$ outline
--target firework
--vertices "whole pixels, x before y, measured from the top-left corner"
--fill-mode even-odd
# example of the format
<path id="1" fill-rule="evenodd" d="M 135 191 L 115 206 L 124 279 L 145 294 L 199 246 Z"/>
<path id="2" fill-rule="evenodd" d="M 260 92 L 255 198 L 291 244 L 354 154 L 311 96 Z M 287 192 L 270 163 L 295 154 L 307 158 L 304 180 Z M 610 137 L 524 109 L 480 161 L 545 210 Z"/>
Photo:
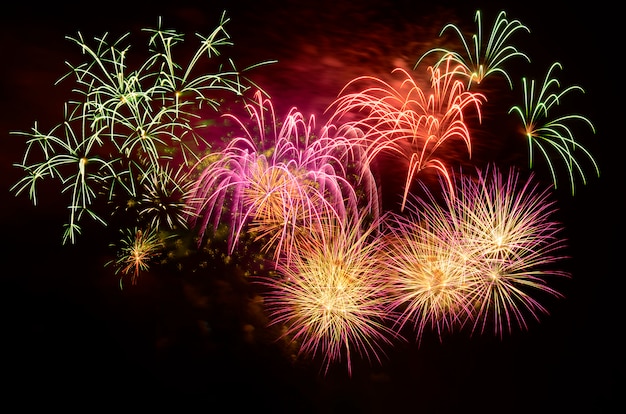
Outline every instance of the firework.
<path id="1" fill-rule="evenodd" d="M 192 183 L 186 176 L 182 169 L 174 171 L 167 167 L 151 171 L 147 174 L 141 176 L 140 186 L 142 186 L 141 197 L 137 206 L 138 216 L 152 228 L 168 230 L 183 229 L 187 227 L 186 217 L 190 214 L 190 208 L 187 203 L 190 196 L 190 190 Z"/>
<path id="2" fill-rule="evenodd" d="M 412 326 L 420 343 L 426 329 L 431 328 L 441 340 L 443 335 L 463 326 L 464 322 L 472 315 L 471 303 L 468 297 L 471 275 L 474 270 L 468 263 L 461 246 L 453 244 L 453 240 L 444 234 L 430 230 L 427 225 L 416 220 L 413 214 L 402 216 L 395 213 L 387 223 L 392 235 L 387 241 L 386 248 L 389 284 L 388 292 L 392 310 L 400 313 L 395 322 L 396 329 L 401 330 L 406 326 Z M 446 219 L 444 214 L 440 219 L 446 225 Z M 413 210 L 413 205 L 409 203 L 409 210 Z"/>
<path id="3" fill-rule="evenodd" d="M 543 191 L 531 176 L 525 183 L 513 167 L 506 178 L 497 168 L 493 167 L 483 172 L 477 169 L 477 176 L 463 175 L 457 181 L 457 190 L 454 197 L 444 192 L 443 207 L 438 205 L 433 195 L 423 198 L 416 198 L 415 210 L 420 217 L 421 224 L 455 251 L 452 256 L 460 257 L 464 267 L 463 290 L 468 305 L 472 307 L 473 330 L 483 331 L 488 324 L 493 324 L 494 332 L 498 335 L 512 331 L 514 325 L 526 328 L 528 315 L 538 320 L 547 310 L 534 295 L 546 294 L 559 297 L 559 293 L 547 284 L 551 277 L 568 277 L 567 273 L 553 268 L 555 264 L 567 257 L 561 253 L 566 243 L 560 236 L 562 226 L 553 219 L 556 210 L 547 187 Z"/>
<path id="4" fill-rule="evenodd" d="M 120 272 L 124 275 L 130 275 L 132 284 L 135 284 L 141 272 L 149 270 L 150 265 L 161 253 L 164 246 L 164 242 L 157 232 L 151 228 L 143 231 L 137 228 L 127 229 L 123 234 L 118 251 L 116 260 L 106 263 L 114 266 L 116 274 Z M 120 279 L 120 288 L 123 288 L 123 276 Z"/>
<path id="5" fill-rule="evenodd" d="M 47 178 L 59 179 L 63 185 L 63 192 L 71 193 L 70 216 L 63 237 L 64 244 L 69 239 L 73 244 L 76 236 L 80 233 L 79 222 L 84 213 L 105 225 L 105 220 L 98 215 L 91 207 L 98 194 L 97 190 L 103 182 L 117 175 L 113 165 L 116 160 L 105 160 L 92 153 L 99 142 L 98 138 L 93 135 L 82 141 L 68 125 L 65 131 L 64 137 L 57 135 L 57 130 L 61 127 L 56 127 L 48 133 L 40 132 L 36 123 L 31 133 L 22 133 L 29 136 L 28 144 L 22 163 L 16 165 L 24 170 L 26 175 L 13 185 L 11 190 L 19 194 L 27 190 L 32 201 L 36 206 L 37 202 L 36 188 L 39 182 Z M 28 162 L 29 157 L 37 147 L 44 156 L 45 160 L 40 162 Z"/>
<path id="6" fill-rule="evenodd" d="M 241 233 L 249 226 L 249 230 L 269 239 L 266 244 L 266 249 L 275 249 L 275 257 L 293 243 L 293 236 L 302 228 L 318 227 L 318 222 L 332 215 L 342 222 L 356 215 L 360 200 L 349 177 L 351 171 L 365 177 L 360 153 L 347 138 L 330 133 L 336 130 L 326 125 L 318 137 L 314 136 L 314 116 L 307 120 L 293 107 L 278 128 L 272 102 L 257 92 L 257 102 L 247 104 L 254 128 L 248 127 L 244 121 L 231 114 L 224 115 L 236 121 L 244 131 L 244 135 L 235 138 L 221 151 L 211 154 L 201 162 L 202 170 L 196 181 L 193 193 L 195 217 L 191 217 L 192 225 L 198 225 L 201 237 L 209 226 L 215 229 L 222 223 L 227 223 L 230 230 L 228 249 L 233 250 Z M 371 198 L 365 203 L 372 212 L 377 213 L 377 193 L 373 190 L 366 192 Z M 371 189 L 376 187 L 370 182 L 364 186 Z"/>
<path id="7" fill-rule="evenodd" d="M 321 355 L 326 369 L 335 362 L 345 361 L 348 371 L 352 373 L 352 360 L 357 355 L 366 359 L 381 361 L 385 345 L 389 345 L 397 336 L 388 326 L 390 315 L 388 308 L 385 277 L 386 267 L 380 251 L 379 225 L 375 222 L 368 226 L 362 217 L 358 223 L 345 224 L 329 222 L 321 229 L 300 234 L 290 260 L 280 261 L 277 267 L 277 276 L 261 278 L 260 282 L 270 289 L 265 298 L 272 325 L 284 325 L 284 335 L 299 346 L 299 354 L 315 357 Z"/>
<path id="8" fill-rule="evenodd" d="M 400 89 L 396 89 L 389 84 L 380 79 L 369 76 L 355 79 L 348 84 L 334 103 L 335 111 L 331 118 L 336 122 L 350 114 L 359 114 L 365 110 L 366 116 L 346 123 L 353 128 L 363 132 L 359 139 L 366 150 L 369 164 L 382 153 L 397 155 L 408 161 L 408 169 L 405 181 L 401 210 L 404 209 L 411 185 L 418 173 L 428 168 L 433 168 L 445 178 L 452 192 L 453 186 L 449 178 L 448 168 L 443 160 L 435 156 L 444 143 L 456 139 L 462 141 L 471 157 L 471 139 L 465 113 L 470 106 L 476 110 L 479 121 L 481 116 L 480 107 L 484 99 L 484 95 L 467 91 L 463 83 L 453 75 L 464 71 L 462 67 L 451 67 L 452 59 L 447 59 L 445 68 L 428 68 L 431 76 L 430 93 L 425 93 L 409 73 L 401 69 L 395 69 L 404 77 Z M 360 81 L 374 82 L 375 86 L 366 87 L 351 93 L 345 93 L 348 87 L 358 85 Z"/>
<path id="9" fill-rule="evenodd" d="M 175 31 L 162 28 L 160 20 L 158 29 L 146 29 L 150 34 L 148 59 L 135 70 L 129 69 L 128 58 L 130 47 L 125 45 L 128 34 L 111 43 L 106 35 L 94 38 L 95 45 L 85 40 L 81 34 L 67 38 L 79 46 L 88 61 L 77 65 L 69 64 L 71 70 L 58 81 L 73 77 L 76 84 L 74 90 L 80 97 L 65 103 L 64 121 L 46 133 L 41 131 L 36 122 L 32 131 L 15 133 L 28 137 L 27 146 L 22 162 L 15 165 L 26 173 L 12 188 L 16 195 L 28 191 L 32 201 L 36 203 L 36 186 L 45 178 L 57 179 L 63 184 L 63 193 L 71 194 L 70 214 L 63 240 L 73 242 L 81 229 L 79 223 L 84 214 L 106 225 L 107 217 L 96 211 L 94 203 L 97 196 L 119 197 L 136 199 L 140 196 L 134 184 L 136 172 L 150 171 L 159 176 L 169 173 L 168 163 L 186 164 L 197 157 L 196 153 L 207 145 L 196 132 L 193 123 L 199 116 L 195 113 L 204 103 L 216 110 L 218 102 L 214 97 L 225 92 L 238 96 L 248 88 L 240 70 L 223 71 L 221 64 L 216 72 L 210 72 L 200 59 L 212 58 L 220 48 L 231 43 L 224 26 L 228 21 L 223 14 L 219 24 L 209 36 L 200 36 L 200 46 L 187 66 L 181 66 L 173 60 L 173 48 L 183 41 L 183 36 Z"/>
<path id="10" fill-rule="evenodd" d="M 590 127 L 592 132 L 596 133 L 594 127 L 590 120 L 582 115 L 572 114 L 551 118 L 553 110 L 562 103 L 562 98 L 567 94 L 574 91 L 585 92 L 580 86 L 571 86 L 559 90 L 560 84 L 553 74 L 556 69 L 562 69 L 562 65 L 556 61 L 550 67 L 539 91 L 535 91 L 535 80 L 528 82 L 526 78 L 522 79 L 524 91 L 524 106 L 513 106 L 508 113 L 517 113 L 523 125 L 529 148 L 529 162 L 532 169 L 534 160 L 534 149 L 538 150 L 548 164 L 555 188 L 557 185 L 557 176 L 551 154 L 555 153 L 562 159 L 568 170 L 572 195 L 575 191 L 575 176 L 579 175 L 585 185 L 586 179 L 583 167 L 576 156 L 581 155 L 589 160 L 598 176 L 600 174 L 598 166 L 591 153 L 576 141 L 570 122 L 579 121 Z"/>
<path id="11" fill-rule="evenodd" d="M 477 32 L 471 36 L 471 42 L 468 41 L 459 27 L 451 23 L 444 26 L 440 33 L 440 37 L 448 30 L 452 30 L 458 37 L 463 45 L 463 52 L 461 53 L 443 48 L 435 48 L 428 51 L 419 59 L 415 66 L 416 68 L 426 56 L 432 53 L 442 53 L 442 57 L 437 60 L 433 67 L 438 68 L 450 58 L 466 70 L 459 73 L 468 78 L 468 90 L 473 83 L 480 84 L 486 77 L 496 73 L 502 74 L 507 80 L 512 90 L 513 86 L 510 77 L 503 67 L 504 63 L 513 57 L 521 57 L 530 62 L 528 56 L 510 44 L 509 40 L 514 33 L 521 30 L 530 33 L 529 29 L 518 20 L 508 20 L 504 11 L 500 12 L 495 20 L 487 43 L 484 42 L 481 12 L 477 10 L 475 16 L 475 21 L 477 25 Z"/>

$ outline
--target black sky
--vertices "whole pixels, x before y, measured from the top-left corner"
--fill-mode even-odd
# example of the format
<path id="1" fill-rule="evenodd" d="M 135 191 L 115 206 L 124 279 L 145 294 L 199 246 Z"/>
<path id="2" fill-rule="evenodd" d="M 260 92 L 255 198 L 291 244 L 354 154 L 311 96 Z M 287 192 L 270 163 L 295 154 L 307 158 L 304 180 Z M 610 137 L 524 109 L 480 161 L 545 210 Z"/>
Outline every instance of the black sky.
<path id="1" fill-rule="evenodd" d="M 624 236 L 622 124 L 620 53 L 624 36 L 617 34 L 616 11 L 599 2 L 573 7 L 572 3 L 520 2 L 487 10 L 505 10 L 531 28 L 532 39 L 523 47 L 541 63 L 559 60 L 564 64 L 562 81 L 582 85 L 586 94 L 576 102 L 597 129 L 588 146 L 601 167 L 601 178 L 592 177 L 573 197 L 563 190 L 557 194 L 571 250 L 571 279 L 559 286 L 566 298 L 546 302 L 551 312 L 524 332 L 517 331 L 506 338 L 457 336 L 443 341 L 428 340 L 419 348 L 408 345 L 392 349 L 382 366 L 359 366 L 352 380 L 337 370 L 324 379 L 313 366 L 291 366 L 275 347 L 241 341 L 238 314 L 221 314 L 209 341 L 199 336 L 202 329 L 186 294 L 176 281 L 148 279 L 143 287 L 121 292 L 111 271 L 104 270 L 99 237 L 75 246 L 60 246 L 65 213 L 63 201 L 44 199 L 34 208 L 25 196 L 15 197 L 8 189 L 20 176 L 12 164 L 19 161 L 24 147 L 9 131 L 28 130 L 34 121 L 59 123 L 67 90 L 52 84 L 67 71 L 63 61 L 79 54 L 64 37 L 80 31 L 97 36 L 106 30 L 119 35 L 155 24 L 159 15 L 183 32 L 212 30 L 224 7 L 232 19 L 233 53 L 243 61 L 279 59 L 274 69 L 261 71 L 259 77 L 283 105 L 297 104 L 313 111 L 322 103 L 301 98 L 317 94 L 332 99 L 336 78 L 329 70 L 337 70 L 339 79 L 366 70 L 386 71 L 380 56 L 365 54 L 358 67 L 343 54 L 348 47 L 366 47 L 392 55 L 398 46 L 410 61 L 402 33 L 415 34 L 442 10 L 450 11 L 471 26 L 478 4 L 447 2 L 441 8 L 409 1 L 360 2 L 360 7 L 326 0 L 306 5 L 295 2 L 176 2 L 145 5 L 134 2 L 31 4 L 5 5 L 0 18 L 0 133 L 5 144 L 1 153 L 3 250 L 1 342 L 5 348 L 0 369 L 5 380 L 0 397 L 27 405 L 72 406 L 110 404 L 121 407 L 131 402 L 148 409 L 169 401 L 212 412 L 224 404 L 232 410 L 270 408 L 274 412 L 348 413 L 407 412 L 442 413 L 473 412 L 564 412 L 575 408 L 585 412 L 605 412 L 619 401 L 624 375 L 621 241 Z M 232 301 L 244 300 L 229 286 L 221 286 Z M 89 225 L 84 231 L 98 233 L 99 227 Z M 378 29 L 392 37 L 373 34 Z"/>

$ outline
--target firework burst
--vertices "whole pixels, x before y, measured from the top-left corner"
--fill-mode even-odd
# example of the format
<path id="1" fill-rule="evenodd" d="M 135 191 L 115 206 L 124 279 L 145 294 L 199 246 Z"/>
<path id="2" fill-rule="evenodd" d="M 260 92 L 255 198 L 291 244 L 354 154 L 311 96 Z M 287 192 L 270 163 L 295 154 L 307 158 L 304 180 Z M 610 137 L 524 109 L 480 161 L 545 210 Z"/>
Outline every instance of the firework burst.
<path id="1" fill-rule="evenodd" d="M 128 56 L 130 47 L 125 45 L 128 34 L 111 43 L 106 35 L 87 41 L 81 36 L 67 38 L 79 46 L 87 61 L 78 65 L 69 64 L 71 71 L 58 81 L 73 77 L 76 84 L 74 90 L 80 98 L 65 103 L 64 121 L 46 133 L 41 131 L 36 122 L 32 131 L 15 133 L 28 137 L 27 146 L 22 162 L 15 165 L 26 173 L 11 189 L 17 194 L 28 191 L 33 203 L 37 201 L 35 188 L 44 178 L 58 179 L 63 184 L 63 193 L 71 195 L 69 208 L 70 214 L 63 240 L 73 242 L 81 230 L 80 221 L 86 215 L 106 225 L 108 218 L 99 212 L 94 204 L 98 194 L 110 197 L 139 198 L 134 184 L 136 172 L 154 171 L 157 176 L 168 173 L 168 162 L 183 164 L 197 158 L 198 149 L 208 145 L 195 130 L 196 111 L 204 104 L 216 109 L 219 101 L 213 97 L 225 92 L 238 96 L 248 88 L 241 70 L 223 71 L 221 64 L 216 72 L 208 72 L 204 60 L 214 57 L 219 49 L 231 43 L 224 26 L 228 21 L 223 14 L 219 24 L 209 36 L 200 36 L 200 45 L 187 67 L 174 62 L 173 51 L 183 40 L 183 36 L 175 31 L 163 28 L 160 21 L 157 29 L 146 29 L 150 34 L 148 58 L 134 70 L 130 69 Z"/>
<path id="2" fill-rule="evenodd" d="M 385 251 L 387 256 L 389 287 L 388 291 L 392 310 L 399 313 L 395 326 L 400 330 L 409 325 L 415 330 L 419 343 L 427 327 L 431 329 L 442 339 L 443 335 L 463 326 L 464 322 L 472 315 L 470 302 L 468 297 L 469 283 L 473 269 L 468 263 L 461 246 L 452 244 L 453 240 L 438 232 L 432 231 L 425 225 L 416 220 L 413 214 L 405 215 L 393 214 L 387 224 L 392 235 L 387 240 Z M 414 208 L 413 204 L 408 204 L 410 211 Z"/>
<path id="3" fill-rule="evenodd" d="M 130 274 L 132 284 L 135 284 L 141 272 L 148 271 L 151 263 L 155 261 L 161 254 L 164 247 L 164 241 L 157 231 L 151 228 L 144 230 L 136 228 L 132 229 L 127 229 L 123 234 L 118 251 L 116 260 L 107 263 L 107 265 L 114 265 L 116 274 L 122 272 L 122 277 L 120 277 L 120 288 L 123 288 L 123 277 Z"/>
<path id="4" fill-rule="evenodd" d="M 465 70 L 461 66 L 451 67 L 452 59 L 448 58 L 444 68 L 428 68 L 431 81 L 429 93 L 425 93 L 409 73 L 401 69 L 393 71 L 402 74 L 403 80 L 399 90 L 380 79 L 371 77 L 361 77 L 350 82 L 342 91 L 339 98 L 331 105 L 336 107 L 330 120 L 340 120 L 349 114 L 358 115 L 365 110 L 366 116 L 346 123 L 352 127 L 362 131 L 359 141 L 365 146 L 369 164 L 382 153 L 394 154 L 408 160 L 408 167 L 404 187 L 401 210 L 404 209 L 411 185 L 418 173 L 428 168 L 433 168 L 448 181 L 448 188 L 453 192 L 453 184 L 449 177 L 448 167 L 443 160 L 435 156 L 445 142 L 457 139 L 463 143 L 471 157 L 471 139 L 465 113 L 470 106 L 476 110 L 479 121 L 481 116 L 480 107 L 484 99 L 484 95 L 467 91 L 463 83 L 455 76 Z M 352 93 L 346 93 L 347 88 L 362 82 L 375 82 L 375 86 L 361 88 Z"/>
<path id="5" fill-rule="evenodd" d="M 538 150 L 548 164 L 555 187 L 557 186 L 557 177 L 551 154 L 556 152 L 567 167 L 572 194 L 575 192 L 575 176 L 579 175 L 583 183 L 587 183 L 583 167 L 576 156 L 581 155 L 589 160 L 593 166 L 595 173 L 599 176 L 599 167 L 589 151 L 576 141 L 571 125 L 571 121 L 579 121 L 587 125 L 595 133 L 594 127 L 590 120 L 582 115 L 572 114 L 551 118 L 553 110 L 561 104 L 563 96 L 574 91 L 585 92 L 580 86 L 572 86 L 559 90 L 560 83 L 553 75 L 554 71 L 563 67 L 560 63 L 556 62 L 550 66 L 539 92 L 535 88 L 535 80 L 528 82 L 526 78 L 522 79 L 524 91 L 524 106 L 513 106 L 508 113 L 516 113 L 522 122 L 524 134 L 527 139 L 529 148 L 529 162 L 532 169 L 534 158 L 534 149 Z"/>
<path id="6" fill-rule="evenodd" d="M 463 52 L 461 53 L 443 48 L 435 48 L 428 51 L 419 59 L 415 66 L 416 68 L 426 56 L 432 53 L 441 53 L 442 55 L 433 66 L 437 68 L 451 59 L 465 69 L 458 73 L 468 78 L 467 88 L 470 89 L 473 83 L 479 84 L 487 77 L 495 73 L 503 75 L 507 80 L 512 90 L 513 85 L 509 76 L 502 66 L 511 58 L 520 57 L 530 62 L 529 57 L 509 43 L 511 36 L 520 30 L 530 33 L 529 29 L 518 20 L 508 20 L 504 11 L 500 12 L 494 22 L 486 45 L 483 35 L 482 14 L 478 9 L 475 15 L 475 21 L 477 25 L 477 32 L 471 35 L 471 41 L 468 41 L 460 28 L 451 23 L 444 26 L 440 33 L 440 37 L 448 30 L 453 31 L 463 44 Z"/>
<path id="7" fill-rule="evenodd" d="M 495 334 L 501 336 L 505 331 L 510 333 L 515 325 L 526 329 L 528 315 L 538 320 L 540 315 L 548 311 L 534 295 L 546 294 L 558 297 L 562 296 L 548 284 L 551 277 L 567 277 L 568 273 L 554 269 L 554 265 L 567 257 L 562 254 L 566 242 L 559 236 L 563 226 L 553 219 L 556 209 L 548 189 L 541 190 L 531 177 L 523 183 L 513 167 L 506 178 L 497 168 L 493 167 L 483 172 L 477 169 L 477 176 L 463 175 L 457 180 L 456 196 L 444 193 L 443 207 L 438 205 L 434 195 L 424 198 L 417 198 L 415 209 L 423 225 L 455 251 L 454 257 L 460 257 L 464 265 L 463 290 L 467 305 L 471 304 L 473 324 L 473 329 L 483 332 L 488 324 L 492 324 Z"/>
<path id="8" fill-rule="evenodd" d="M 250 112 L 255 129 L 249 128 L 244 121 L 231 114 L 226 115 L 236 121 L 244 131 L 244 135 L 233 139 L 223 150 L 209 155 L 196 182 L 193 193 L 196 216 L 191 218 L 193 225 L 198 225 L 201 236 L 211 224 L 214 229 L 221 223 L 229 223 L 229 250 L 233 250 L 241 233 L 247 228 L 263 237 L 269 236 L 266 248 L 275 250 L 276 257 L 293 243 L 294 236 L 300 229 L 320 226 L 319 222 L 332 216 L 341 222 L 356 215 L 361 202 L 350 178 L 351 171 L 362 179 L 372 176 L 363 173 L 364 165 L 361 161 L 362 155 L 347 138 L 333 134 L 334 128 L 324 127 L 319 137 L 314 135 L 314 116 L 306 120 L 294 107 L 278 127 L 271 101 L 257 92 L 257 104 L 248 103 L 246 107 Z M 371 212 L 378 214 L 376 186 L 371 182 L 366 184 L 368 198 L 365 204 Z"/>
<path id="9" fill-rule="evenodd" d="M 390 345 L 392 340 L 398 337 L 388 326 L 390 315 L 387 302 L 385 277 L 386 267 L 380 250 L 379 227 L 377 221 L 368 226 L 362 217 L 358 223 L 345 224 L 332 220 L 316 231 L 304 232 L 299 235 L 291 259 L 278 262 L 276 277 L 266 277 L 259 280 L 270 290 L 266 295 L 266 302 L 272 325 L 285 325 L 284 335 L 299 345 L 299 354 L 322 357 L 327 372 L 329 365 L 344 360 L 351 374 L 353 358 L 358 355 L 372 362 L 372 358 L 380 362 L 386 345 Z"/>
<path id="10" fill-rule="evenodd" d="M 186 217 L 191 213 L 188 204 L 192 182 L 184 175 L 182 168 L 175 171 L 167 167 L 152 171 L 141 177 L 140 185 L 142 186 L 141 197 L 137 206 L 138 216 L 152 228 L 168 230 L 185 229 L 187 225 Z"/>

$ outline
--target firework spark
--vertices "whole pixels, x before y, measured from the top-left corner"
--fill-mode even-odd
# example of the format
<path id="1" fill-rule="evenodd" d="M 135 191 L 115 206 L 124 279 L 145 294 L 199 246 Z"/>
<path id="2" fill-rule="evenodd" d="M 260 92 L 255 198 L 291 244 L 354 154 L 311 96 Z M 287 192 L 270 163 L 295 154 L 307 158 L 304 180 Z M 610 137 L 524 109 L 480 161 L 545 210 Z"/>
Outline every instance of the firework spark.
<path id="1" fill-rule="evenodd" d="M 297 248 L 292 251 L 293 256 L 288 260 L 280 261 L 277 267 L 278 276 L 261 278 L 261 283 L 270 288 L 265 297 L 272 325 L 285 325 L 284 335 L 299 344 L 299 353 L 313 357 L 321 355 L 327 370 L 331 364 L 345 360 L 349 373 L 352 373 L 352 360 L 356 354 L 371 361 L 373 357 L 380 363 L 386 345 L 390 345 L 393 339 L 399 336 L 387 327 L 391 315 L 388 310 L 385 281 L 382 276 L 386 271 L 385 263 L 382 259 L 378 224 L 366 225 L 365 220 L 360 219 L 359 223 L 328 223 L 318 231 L 304 232 L 298 237 Z"/>

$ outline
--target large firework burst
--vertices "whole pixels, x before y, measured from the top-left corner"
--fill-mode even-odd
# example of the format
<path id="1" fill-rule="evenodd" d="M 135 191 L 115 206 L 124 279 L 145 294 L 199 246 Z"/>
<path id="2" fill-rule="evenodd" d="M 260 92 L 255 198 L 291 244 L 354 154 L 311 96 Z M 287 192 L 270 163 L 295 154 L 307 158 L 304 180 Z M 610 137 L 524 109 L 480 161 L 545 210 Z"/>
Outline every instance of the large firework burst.
<path id="1" fill-rule="evenodd" d="M 299 235 L 289 260 L 280 260 L 277 267 L 277 276 L 261 278 L 261 282 L 270 289 L 265 298 L 272 324 L 285 325 L 284 335 L 299 345 L 299 353 L 309 356 L 321 356 L 327 369 L 333 363 L 344 360 L 351 374 L 353 359 L 355 355 L 380 362 L 385 346 L 390 344 L 397 335 L 388 327 L 391 315 L 389 310 L 385 279 L 381 276 L 386 272 L 386 265 L 382 255 L 378 220 L 370 224 L 363 216 L 358 222 L 343 223 L 332 220 L 326 222 L 323 227 L 315 231 L 306 231 Z"/>
<path id="2" fill-rule="evenodd" d="M 400 311 L 394 326 L 400 331 L 406 327 L 412 327 L 415 331 L 419 343 L 427 328 L 433 329 L 441 340 L 444 334 L 462 326 L 472 314 L 470 301 L 468 295 L 474 269 L 470 266 L 461 246 L 453 245 L 454 240 L 429 227 L 429 223 L 417 221 L 412 214 L 404 215 L 392 214 L 387 223 L 390 233 L 385 246 L 388 268 L 386 274 L 389 280 L 388 292 L 391 308 L 394 312 Z M 409 202 L 407 211 L 413 211 L 415 206 Z M 445 224 L 445 215 L 439 218 Z"/>
<path id="3" fill-rule="evenodd" d="M 364 199 L 366 208 L 374 215 L 378 214 L 378 197 L 375 184 L 359 148 L 354 146 L 348 138 L 333 134 L 337 130 L 326 125 L 318 136 L 314 135 L 315 120 L 313 116 L 307 120 L 294 107 L 280 124 L 277 123 L 271 101 L 257 92 L 257 102 L 246 104 L 253 123 L 252 129 L 242 120 L 231 114 L 225 115 L 236 121 L 243 129 L 245 135 L 234 138 L 223 150 L 208 155 L 201 163 L 202 169 L 193 190 L 195 215 L 190 217 L 192 225 L 197 225 L 201 235 L 211 226 L 215 229 L 222 223 L 229 226 L 229 250 L 233 250 L 242 231 L 247 230 L 268 238 L 266 249 L 274 249 L 276 258 L 293 243 L 294 235 L 302 229 L 315 228 L 330 216 L 342 222 L 356 216 Z M 365 198 L 359 197 L 354 186 L 360 180 L 364 182 Z"/>
<path id="4" fill-rule="evenodd" d="M 77 234 L 81 231 L 80 222 L 83 216 L 88 216 L 104 224 L 109 219 L 96 208 L 97 197 L 108 196 L 107 202 L 118 196 L 124 199 L 140 197 L 134 184 L 136 171 L 153 173 L 159 176 L 167 173 L 169 163 L 183 164 L 197 158 L 198 149 L 207 145 L 196 131 L 194 122 L 198 117 L 197 110 L 204 105 L 216 109 L 220 106 L 217 97 L 224 94 L 241 95 L 249 86 L 241 71 L 233 66 L 233 70 L 224 70 L 221 63 L 215 73 L 208 70 L 219 49 L 231 43 L 225 25 L 229 20 L 223 14 L 217 27 L 207 36 L 198 35 L 200 44 L 188 65 L 180 65 L 174 59 L 174 49 L 184 40 L 182 34 L 170 29 L 163 28 L 160 21 L 157 29 L 145 29 L 150 34 L 148 58 L 134 70 L 130 67 L 129 52 L 130 46 L 125 45 L 128 34 L 110 42 L 106 34 L 88 41 L 80 34 L 68 39 L 78 45 L 88 60 L 78 65 L 70 65 L 71 71 L 60 80 L 73 76 L 79 98 L 66 103 L 63 121 L 48 132 L 43 132 L 36 123 L 31 132 L 16 132 L 29 138 L 22 162 L 15 165 L 26 173 L 11 189 L 18 194 L 27 191 L 33 203 L 37 203 L 36 188 L 43 179 L 58 179 L 63 186 L 63 193 L 70 194 L 69 218 L 63 240 L 74 242 Z"/>
<path id="5" fill-rule="evenodd" d="M 434 234 L 438 240 L 444 240 L 447 247 L 453 250 L 452 256 L 462 261 L 465 274 L 462 278 L 464 301 L 463 306 L 472 305 L 473 330 L 484 331 L 488 323 L 493 326 L 494 333 L 501 336 L 505 332 L 511 332 L 514 327 L 527 328 L 528 316 L 538 320 L 540 315 L 548 312 L 539 299 L 543 294 L 559 297 L 560 293 L 548 284 L 552 277 L 567 277 L 568 273 L 554 267 L 567 256 L 563 254 L 566 242 L 561 236 L 562 226 L 554 217 L 556 213 L 555 203 L 550 197 L 549 188 L 541 190 L 540 185 L 531 176 L 524 182 L 513 167 L 506 176 L 493 166 L 483 172 L 477 169 L 477 175 L 464 174 L 457 179 L 457 190 L 454 196 L 444 191 L 442 208 L 433 194 L 423 198 L 416 198 L 415 209 L 420 224 Z"/>
<path id="6" fill-rule="evenodd" d="M 406 174 L 401 210 L 404 209 L 411 185 L 418 173 L 428 168 L 434 168 L 448 183 L 449 190 L 453 192 L 453 185 L 449 177 L 448 165 L 435 155 L 445 142 L 457 139 L 463 142 L 471 157 L 471 141 L 470 132 L 466 122 L 466 112 L 470 106 L 475 109 L 479 120 L 481 115 L 480 107 L 484 99 L 483 95 L 467 91 L 464 84 L 457 76 L 465 71 L 462 66 L 451 66 L 452 59 L 448 58 L 444 68 L 427 68 L 430 75 L 430 90 L 425 91 L 409 73 L 401 69 L 396 69 L 403 77 L 400 89 L 395 88 L 381 79 L 369 76 L 357 78 L 349 82 L 332 105 L 335 109 L 330 119 L 336 122 L 349 115 L 357 116 L 356 120 L 347 121 L 347 124 L 362 131 L 359 141 L 365 146 L 369 164 L 382 153 L 398 155 L 408 161 L 408 170 Z M 362 81 L 366 85 L 354 92 L 347 93 L 348 88 L 358 86 Z M 368 86 L 373 82 L 375 86 Z"/>

